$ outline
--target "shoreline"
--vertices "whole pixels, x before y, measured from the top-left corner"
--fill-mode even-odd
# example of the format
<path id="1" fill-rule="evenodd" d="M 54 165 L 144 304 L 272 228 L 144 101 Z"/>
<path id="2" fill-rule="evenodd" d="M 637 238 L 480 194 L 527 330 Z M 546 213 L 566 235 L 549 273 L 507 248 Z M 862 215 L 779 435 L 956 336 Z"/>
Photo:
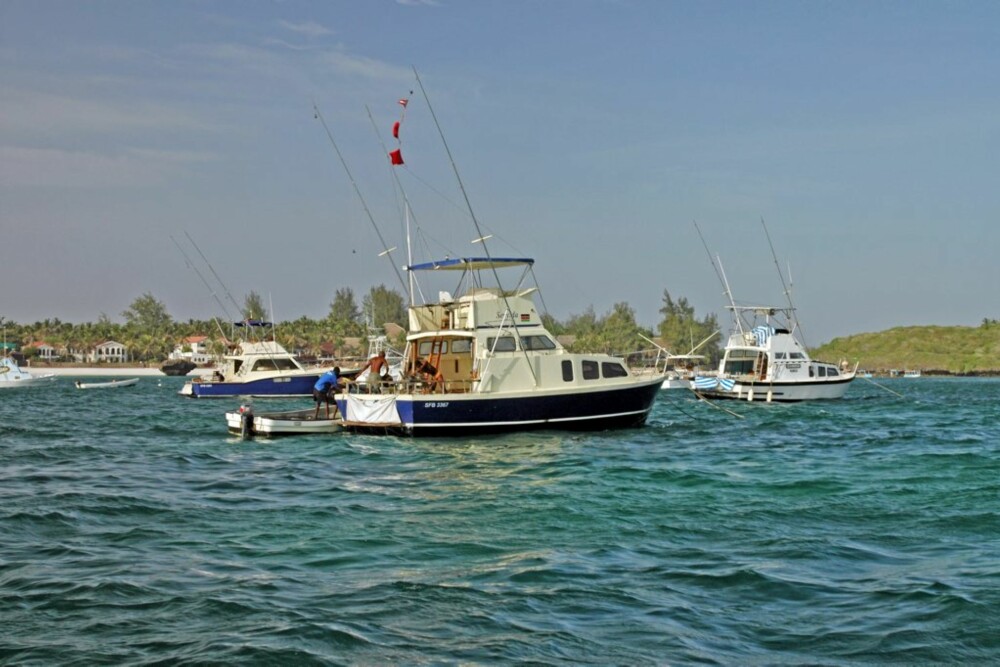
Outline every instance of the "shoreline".
<path id="1" fill-rule="evenodd" d="M 158 377 L 165 378 L 169 377 L 156 367 L 62 367 L 34 365 L 23 365 L 21 369 L 37 376 L 51 374 L 61 377 L 65 376 L 94 377 Z M 196 369 L 190 373 L 197 375 L 197 371 L 204 372 L 204 369 Z"/>

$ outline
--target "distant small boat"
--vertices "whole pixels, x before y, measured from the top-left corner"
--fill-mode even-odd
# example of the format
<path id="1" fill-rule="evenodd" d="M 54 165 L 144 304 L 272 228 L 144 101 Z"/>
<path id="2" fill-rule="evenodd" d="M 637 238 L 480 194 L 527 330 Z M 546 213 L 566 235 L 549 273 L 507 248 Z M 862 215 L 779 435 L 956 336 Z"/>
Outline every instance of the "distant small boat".
<path id="1" fill-rule="evenodd" d="M 139 378 L 128 378 L 130 379 L 103 381 L 101 382 L 86 382 L 76 381 L 75 386 L 79 389 L 87 389 L 110 388 L 133 386 L 139 382 Z"/>
<path id="2" fill-rule="evenodd" d="M 343 427 L 339 412 L 336 417 L 326 418 L 321 407 L 321 417 L 316 418 L 316 408 L 310 408 L 289 411 L 254 413 L 252 406 L 243 405 L 238 410 L 225 413 L 228 431 L 239 435 L 244 439 L 251 439 L 257 435 L 268 437 L 287 435 L 323 434 L 339 432 Z"/>
<path id="3" fill-rule="evenodd" d="M 904 371 L 903 376 L 905 378 L 917 378 L 921 377 L 921 370 L 907 370 L 909 371 Z"/>

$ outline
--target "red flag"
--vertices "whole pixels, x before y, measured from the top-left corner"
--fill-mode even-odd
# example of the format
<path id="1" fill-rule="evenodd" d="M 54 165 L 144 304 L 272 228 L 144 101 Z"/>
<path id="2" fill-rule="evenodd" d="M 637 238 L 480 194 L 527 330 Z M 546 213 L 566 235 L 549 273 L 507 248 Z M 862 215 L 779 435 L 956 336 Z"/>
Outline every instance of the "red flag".
<path id="1" fill-rule="evenodd" d="M 393 130 L 392 130 L 394 138 L 398 139 L 399 137 L 400 122 L 398 121 L 394 123 Z"/>
<path id="2" fill-rule="evenodd" d="M 389 155 L 391 159 L 391 164 L 396 165 L 400 165 L 404 164 L 400 149 L 397 149 L 390 152 Z"/>
<path id="3" fill-rule="evenodd" d="M 403 98 L 399 99 L 398 103 L 404 107 L 408 106 L 408 98 Z"/>

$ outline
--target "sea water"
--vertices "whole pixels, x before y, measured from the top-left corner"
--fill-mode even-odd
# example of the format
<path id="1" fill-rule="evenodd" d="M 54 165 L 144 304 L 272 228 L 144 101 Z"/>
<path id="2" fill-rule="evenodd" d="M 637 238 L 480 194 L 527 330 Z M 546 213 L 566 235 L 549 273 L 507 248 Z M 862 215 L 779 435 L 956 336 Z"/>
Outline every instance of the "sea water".
<path id="1" fill-rule="evenodd" d="M 412 439 L 341 434 L 243 442 L 227 434 L 223 414 L 239 402 L 179 398 L 180 378 L 144 378 L 133 388 L 81 391 L 63 377 L 49 386 L 0 393 L 0 663 L 18 665 L 192 663 L 301 664 L 563 664 L 567 665 L 1000 663 L 1000 381 L 971 379 L 857 380 L 842 401 L 793 405 L 695 402 L 686 392 L 662 391 L 646 428 L 586 434 L 552 431 L 478 438 Z M 259 405 L 295 408 L 302 402 L 274 402 Z"/>

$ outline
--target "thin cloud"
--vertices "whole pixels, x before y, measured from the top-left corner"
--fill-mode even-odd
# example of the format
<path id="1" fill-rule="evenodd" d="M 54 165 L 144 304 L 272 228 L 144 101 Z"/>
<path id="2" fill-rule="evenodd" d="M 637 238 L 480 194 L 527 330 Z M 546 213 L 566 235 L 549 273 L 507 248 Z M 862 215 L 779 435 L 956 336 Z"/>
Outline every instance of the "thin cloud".
<path id="1" fill-rule="evenodd" d="M 386 62 L 363 56 L 354 55 L 343 52 L 334 52 L 322 56 L 327 64 L 341 74 L 358 76 L 374 80 L 408 80 L 413 77 L 411 71 L 407 68 L 390 64 Z"/>
<path id="2" fill-rule="evenodd" d="M 208 125 L 191 114 L 159 104 L 128 102 L 119 102 L 81 98 L 58 94 L 7 88 L 0 90 L 0 131 L 20 136 L 30 136 L 43 129 L 49 134 L 54 129 L 60 132 L 119 132 L 124 129 L 170 128 L 188 130 L 200 130 L 209 129 Z"/>
<path id="3" fill-rule="evenodd" d="M 117 154 L 108 154 L 92 151 L 73 151 L 60 149 L 0 146 L 0 186 L 7 187 L 100 188 L 115 188 L 144 187 L 165 183 L 182 166 L 216 160 L 216 156 L 206 152 L 145 149 L 130 149 Z"/>
<path id="4" fill-rule="evenodd" d="M 299 23 L 295 23 L 288 21 L 282 20 L 278 24 L 282 27 L 293 32 L 303 35 L 309 38 L 316 38 L 334 34 L 333 31 L 318 23 L 311 20 Z"/>

